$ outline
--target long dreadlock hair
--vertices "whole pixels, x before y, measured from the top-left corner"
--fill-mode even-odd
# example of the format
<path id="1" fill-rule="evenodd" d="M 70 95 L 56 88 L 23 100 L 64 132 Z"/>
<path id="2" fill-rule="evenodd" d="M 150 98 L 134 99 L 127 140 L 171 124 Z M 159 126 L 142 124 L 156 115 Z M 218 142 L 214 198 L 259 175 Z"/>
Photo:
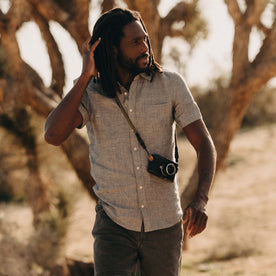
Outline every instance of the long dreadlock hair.
<path id="1" fill-rule="evenodd" d="M 101 41 L 95 50 L 94 55 L 95 60 L 95 64 L 100 76 L 100 79 L 103 90 L 103 94 L 108 97 L 114 98 L 116 94 L 116 91 L 120 91 L 117 81 L 116 69 L 115 67 L 114 46 L 119 48 L 121 39 L 124 36 L 123 29 L 124 26 L 135 21 L 139 21 L 147 33 L 146 28 L 141 16 L 138 12 L 127 9 L 115 8 L 105 13 L 99 18 L 94 27 L 91 40 L 90 41 L 90 45 L 96 42 L 99 37 L 101 37 Z M 155 61 L 149 40 L 147 37 L 147 41 L 149 52 L 149 65 L 146 71 L 147 74 L 152 74 L 152 76 L 154 72 L 162 72 L 162 67 Z"/>

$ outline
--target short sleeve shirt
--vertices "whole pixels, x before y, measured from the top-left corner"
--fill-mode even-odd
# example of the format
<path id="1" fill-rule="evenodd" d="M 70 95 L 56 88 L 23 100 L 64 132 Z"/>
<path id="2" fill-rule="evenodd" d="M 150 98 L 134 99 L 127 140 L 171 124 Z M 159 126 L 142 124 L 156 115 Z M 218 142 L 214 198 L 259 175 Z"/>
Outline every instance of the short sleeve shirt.
<path id="1" fill-rule="evenodd" d="M 177 179 L 173 182 L 163 179 L 151 174 L 147 170 L 148 159 L 147 154 L 138 142 L 136 137 L 114 99 L 106 97 L 101 93 L 102 89 L 100 83 L 91 81 L 88 86 L 82 100 L 79 110 L 83 118 L 83 126 L 86 125 L 89 141 L 89 154 L 91 165 L 91 174 L 96 183 L 93 188 L 100 200 L 107 215 L 116 223 L 127 229 L 135 231 L 141 231 L 142 221 L 146 232 L 167 228 L 181 221 L 182 215 Z M 131 84 L 129 91 L 120 85 L 121 93 L 117 94 L 129 117 L 147 146 L 148 151 L 153 154 L 158 154 L 174 161 L 175 137 L 175 124 L 182 128 L 201 118 L 199 109 L 182 77 L 176 73 L 165 71 L 161 73 L 156 73 L 152 76 L 142 73 L 136 76 Z"/>

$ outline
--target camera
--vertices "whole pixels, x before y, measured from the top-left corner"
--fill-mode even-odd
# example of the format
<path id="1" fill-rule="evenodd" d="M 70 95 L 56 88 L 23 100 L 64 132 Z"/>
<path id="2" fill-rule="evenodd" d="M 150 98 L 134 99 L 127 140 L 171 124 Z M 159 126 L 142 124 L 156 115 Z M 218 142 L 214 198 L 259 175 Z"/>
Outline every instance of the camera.
<path id="1" fill-rule="evenodd" d="M 148 169 L 147 167 L 148 172 L 162 178 L 170 180 L 172 183 L 174 180 L 174 178 L 178 170 L 178 164 L 172 161 L 157 154 L 152 154 L 153 159 L 151 162 L 149 159 L 148 164 Z"/>

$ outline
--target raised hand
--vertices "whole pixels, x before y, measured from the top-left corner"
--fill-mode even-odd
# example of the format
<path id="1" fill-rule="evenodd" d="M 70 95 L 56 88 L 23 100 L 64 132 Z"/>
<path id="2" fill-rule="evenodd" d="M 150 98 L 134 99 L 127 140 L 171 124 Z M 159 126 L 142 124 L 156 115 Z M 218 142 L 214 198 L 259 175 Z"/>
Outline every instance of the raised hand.
<path id="1" fill-rule="evenodd" d="M 101 40 L 101 38 L 98 39 L 92 46 L 89 44 L 90 38 L 88 38 L 84 43 L 82 46 L 83 56 L 83 63 L 82 74 L 86 74 L 92 77 L 97 75 L 98 71 L 95 65 L 94 54 L 94 52 L 96 48 L 99 44 Z"/>

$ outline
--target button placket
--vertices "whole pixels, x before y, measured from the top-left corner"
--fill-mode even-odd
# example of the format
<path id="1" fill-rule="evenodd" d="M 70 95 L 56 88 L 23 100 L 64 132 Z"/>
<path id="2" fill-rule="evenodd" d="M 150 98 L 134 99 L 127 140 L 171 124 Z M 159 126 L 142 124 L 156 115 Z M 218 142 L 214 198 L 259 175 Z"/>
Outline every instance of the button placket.
<path id="1" fill-rule="evenodd" d="M 139 149 L 140 146 L 135 135 L 132 135 L 131 144 L 132 144 L 133 154 L 133 162 L 136 178 L 137 191 L 138 201 L 138 207 L 140 208 L 141 212 L 144 212 L 144 209 L 146 205 L 145 202 L 145 195 L 143 179 L 144 179 L 143 173 L 144 173 L 142 161 L 141 157 L 141 153 Z M 138 80 L 134 80 L 131 86 L 129 91 L 128 106 L 128 113 L 131 120 L 135 127 L 136 127 L 136 125 L 135 120 L 137 111 L 136 108 L 136 100 L 137 102 L 136 96 L 138 85 Z"/>

